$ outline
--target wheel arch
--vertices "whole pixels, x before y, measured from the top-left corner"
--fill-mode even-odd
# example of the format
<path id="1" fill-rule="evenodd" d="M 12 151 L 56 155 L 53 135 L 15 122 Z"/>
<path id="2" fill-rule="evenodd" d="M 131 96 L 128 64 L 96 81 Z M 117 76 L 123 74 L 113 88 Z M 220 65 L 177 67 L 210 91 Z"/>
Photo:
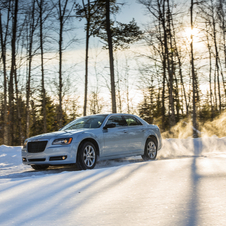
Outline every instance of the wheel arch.
<path id="1" fill-rule="evenodd" d="M 87 138 L 83 139 L 80 143 L 78 147 L 76 158 L 76 160 L 77 162 L 80 147 L 84 144 L 83 143 L 88 141 L 93 143 L 97 151 L 97 156 L 99 156 L 100 150 L 99 151 L 99 146 L 96 140 L 92 138 Z"/>
<path id="2" fill-rule="evenodd" d="M 156 136 L 154 135 L 149 135 L 146 140 L 146 141 L 150 138 L 154 139 L 155 143 L 156 141 L 157 148 L 158 150 L 158 140 Z"/>
<path id="3" fill-rule="evenodd" d="M 158 141 L 156 136 L 152 134 L 153 135 L 149 135 L 146 140 L 144 151 L 144 153 L 145 154 L 141 155 L 143 159 L 143 160 L 147 161 L 145 160 L 155 160 L 157 155 L 158 147 Z M 152 139 L 155 143 L 157 147 L 156 148 L 155 155 L 153 157 L 149 156 L 148 152 L 147 154 L 147 148 L 146 150 L 148 143 L 148 139 Z"/>

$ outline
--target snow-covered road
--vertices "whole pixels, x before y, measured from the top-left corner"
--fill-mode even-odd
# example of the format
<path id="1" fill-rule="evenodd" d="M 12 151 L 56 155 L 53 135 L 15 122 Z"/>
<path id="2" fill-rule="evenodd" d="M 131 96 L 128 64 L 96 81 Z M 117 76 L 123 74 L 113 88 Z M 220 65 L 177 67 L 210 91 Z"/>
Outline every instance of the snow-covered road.
<path id="1" fill-rule="evenodd" d="M 216 138 L 209 141 L 188 139 L 184 140 L 167 140 L 156 161 L 144 162 L 139 157 L 122 160 L 121 162 L 115 161 L 102 162 L 97 165 L 97 169 L 84 171 L 57 169 L 52 169 L 42 172 L 35 172 L 26 166 L 22 166 L 18 155 L 20 148 L 0 146 L 0 225 L 14 226 L 25 225 L 71 225 L 75 226 L 100 225 L 155 225 L 174 226 L 219 225 L 226 226 L 226 150 L 225 139 Z"/>

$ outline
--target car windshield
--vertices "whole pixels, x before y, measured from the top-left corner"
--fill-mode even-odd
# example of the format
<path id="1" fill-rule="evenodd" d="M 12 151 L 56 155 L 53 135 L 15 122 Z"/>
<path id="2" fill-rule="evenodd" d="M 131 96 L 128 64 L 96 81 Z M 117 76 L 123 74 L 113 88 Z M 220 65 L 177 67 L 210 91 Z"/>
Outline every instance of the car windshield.
<path id="1" fill-rule="evenodd" d="M 62 128 L 61 130 L 71 130 L 83 128 L 99 128 L 102 124 L 107 115 L 94 115 L 92 116 L 88 116 L 79 118 L 71 122 Z"/>

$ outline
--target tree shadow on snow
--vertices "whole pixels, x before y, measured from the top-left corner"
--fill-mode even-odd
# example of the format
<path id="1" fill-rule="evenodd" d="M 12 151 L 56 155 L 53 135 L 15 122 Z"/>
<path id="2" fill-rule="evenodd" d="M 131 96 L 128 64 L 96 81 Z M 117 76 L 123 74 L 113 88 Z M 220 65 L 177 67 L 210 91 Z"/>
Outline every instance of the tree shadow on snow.
<path id="1" fill-rule="evenodd" d="M 41 177 L 37 178 L 36 181 L 31 180 L 24 185 L 19 185 L 12 189 L 22 192 L 19 194 L 15 194 L 12 192 L 10 199 L 15 201 L 13 205 L 1 211 L 0 216 L 1 222 L 4 224 L 14 221 L 16 225 L 29 225 L 33 223 L 38 219 L 42 219 L 46 217 L 54 215 L 59 205 L 65 209 L 57 219 L 64 221 L 64 219 L 71 211 L 75 213 L 77 208 L 80 208 L 95 197 L 96 193 L 101 191 L 104 192 L 111 189 L 126 180 L 130 180 L 134 173 L 138 171 L 142 172 L 143 168 L 149 163 L 144 162 L 144 163 L 135 165 L 129 170 L 125 170 L 121 171 L 121 167 L 93 170 L 77 172 L 70 172 L 67 174 L 63 174 L 47 179 Z M 11 213 L 14 214 L 10 216 L 10 220 L 7 216 Z M 11 201 L 6 199 L 6 204 Z M 88 191 L 92 186 L 92 192 Z M 38 186 L 33 185 L 35 181 Z M 41 206 L 44 208 L 37 208 L 37 206 Z M 6 192 L 11 193 L 10 189 Z M 23 200 L 23 202 L 18 202 L 19 200 Z M 73 198 L 72 202 L 68 201 Z M 25 214 L 29 212 L 32 214 Z M 106 178 L 108 182 L 106 183 Z"/>

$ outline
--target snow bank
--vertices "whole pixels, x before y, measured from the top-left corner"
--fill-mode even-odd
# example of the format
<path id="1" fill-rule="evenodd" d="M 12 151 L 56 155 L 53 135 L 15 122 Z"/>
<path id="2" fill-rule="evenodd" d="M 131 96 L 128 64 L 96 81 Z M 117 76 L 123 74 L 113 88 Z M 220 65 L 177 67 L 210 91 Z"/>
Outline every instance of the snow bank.
<path id="1" fill-rule="evenodd" d="M 17 166 L 22 164 L 21 155 L 21 151 L 22 147 L 20 146 L 16 147 L 13 147 L 2 145 L 0 147 L 0 168 L 2 167 L 6 167 Z"/>
<path id="2" fill-rule="evenodd" d="M 193 138 L 181 139 L 177 139 L 173 138 L 169 139 L 164 139 L 163 142 L 163 146 L 158 155 L 158 159 L 169 158 L 187 157 L 192 156 L 200 156 L 214 154 L 226 153 L 226 137 L 220 138 L 219 139 L 216 135 L 211 137 Z"/>
<path id="3" fill-rule="evenodd" d="M 30 166 L 27 166 L 22 164 L 21 151 L 22 147 L 20 146 L 13 147 L 2 145 L 0 147 L 0 179 L 5 178 L 6 178 L 10 175 L 12 176 L 13 174 L 16 178 L 19 173 L 31 170 Z"/>

